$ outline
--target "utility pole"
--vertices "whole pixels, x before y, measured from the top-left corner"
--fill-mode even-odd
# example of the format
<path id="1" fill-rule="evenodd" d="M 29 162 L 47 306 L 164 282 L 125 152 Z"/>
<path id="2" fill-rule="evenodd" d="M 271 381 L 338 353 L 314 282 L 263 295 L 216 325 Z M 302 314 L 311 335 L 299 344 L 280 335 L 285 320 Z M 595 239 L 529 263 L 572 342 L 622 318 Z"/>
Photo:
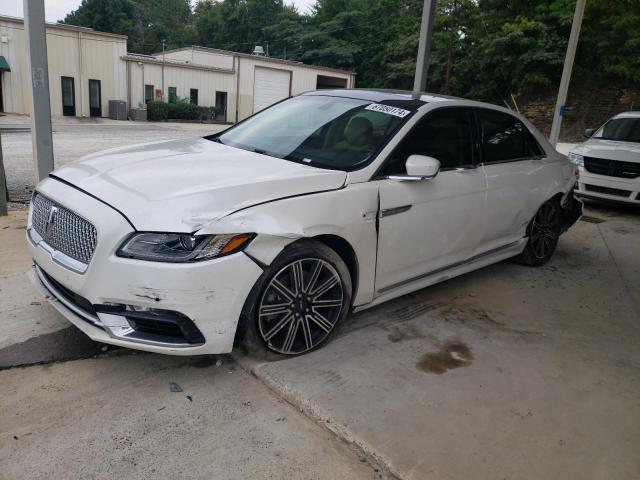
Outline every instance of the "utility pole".
<path id="1" fill-rule="evenodd" d="M 23 0 L 25 30 L 27 35 L 27 49 L 29 53 L 29 61 L 31 69 L 32 97 L 31 120 L 31 131 L 36 182 L 44 179 L 53 170 L 54 164 L 49 87 L 48 67 L 45 22 L 44 0 Z"/>
<path id="2" fill-rule="evenodd" d="M 436 0 L 424 0 L 421 25 L 418 54 L 416 65 L 416 71 L 414 79 L 414 91 L 421 92 L 426 90 L 427 77 L 432 39 L 433 29 L 435 14 Z"/>
<path id="3" fill-rule="evenodd" d="M 560 85 L 553 120 L 549 141 L 555 147 L 558 141 L 563 117 L 565 113 L 565 106 L 567 98 L 568 89 L 570 82 L 582 21 L 584 13 L 586 0 L 577 0 L 571 31 L 566 53 Z"/>
<path id="4" fill-rule="evenodd" d="M 3 163 L 2 147 L 1 136 L 1 130 L 0 133 L 0 216 L 4 216 L 8 215 L 8 208 L 7 206 L 9 198 L 8 197 L 8 189 L 6 179 L 5 171 Z"/>
<path id="5" fill-rule="evenodd" d="M 164 101 L 165 95 L 165 43 L 165 39 L 162 39 L 162 96 L 161 100 Z"/>

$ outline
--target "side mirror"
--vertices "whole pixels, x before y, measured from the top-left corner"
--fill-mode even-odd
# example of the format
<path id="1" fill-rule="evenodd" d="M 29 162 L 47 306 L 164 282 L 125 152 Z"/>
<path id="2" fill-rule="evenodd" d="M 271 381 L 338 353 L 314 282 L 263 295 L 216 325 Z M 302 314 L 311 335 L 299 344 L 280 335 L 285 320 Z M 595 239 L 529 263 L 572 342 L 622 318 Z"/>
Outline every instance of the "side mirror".
<path id="1" fill-rule="evenodd" d="M 591 138 L 595 132 L 595 130 L 590 128 L 591 129 L 586 129 L 584 132 L 584 137 L 587 138 Z"/>
<path id="2" fill-rule="evenodd" d="M 410 155 L 406 162 L 407 175 L 394 175 L 387 177 L 390 179 L 402 181 L 421 181 L 433 179 L 438 173 L 440 169 L 440 162 L 434 158 L 422 155 L 414 155 Z"/>

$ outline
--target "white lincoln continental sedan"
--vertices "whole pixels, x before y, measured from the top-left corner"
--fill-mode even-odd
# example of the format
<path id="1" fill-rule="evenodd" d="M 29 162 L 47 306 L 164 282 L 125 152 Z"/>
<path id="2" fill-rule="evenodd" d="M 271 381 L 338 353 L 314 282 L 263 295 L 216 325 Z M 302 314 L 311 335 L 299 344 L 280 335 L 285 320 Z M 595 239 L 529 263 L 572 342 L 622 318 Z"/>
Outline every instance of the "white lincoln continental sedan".
<path id="1" fill-rule="evenodd" d="M 220 133 L 192 140 L 165 141 L 103 151 L 56 170 L 38 185 L 32 199 L 27 230 L 28 244 L 34 260 L 32 280 L 62 314 L 95 341 L 177 356 L 231 352 L 235 342 L 286 355 L 302 354 L 324 345 L 351 311 L 364 309 L 441 281 L 513 257 L 531 267 L 546 263 L 554 253 L 560 235 L 578 219 L 583 208 L 573 197 L 575 166 L 558 153 L 531 124 L 507 109 L 462 99 L 393 91 L 339 90 L 313 92 L 285 100 Z"/>

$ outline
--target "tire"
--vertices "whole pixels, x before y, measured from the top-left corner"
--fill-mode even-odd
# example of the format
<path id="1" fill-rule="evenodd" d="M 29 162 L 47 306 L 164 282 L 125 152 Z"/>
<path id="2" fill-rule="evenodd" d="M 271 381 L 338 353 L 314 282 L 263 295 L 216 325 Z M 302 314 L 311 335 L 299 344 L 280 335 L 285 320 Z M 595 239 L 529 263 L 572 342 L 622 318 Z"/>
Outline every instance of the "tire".
<path id="1" fill-rule="evenodd" d="M 524 265 L 537 267 L 545 264 L 551 259 L 555 252 L 562 229 L 562 208 L 557 200 L 553 199 L 544 203 L 537 212 L 527 228 L 527 232 L 528 240 L 524 250 L 515 260 Z"/>
<path id="2" fill-rule="evenodd" d="M 336 252 L 321 242 L 305 239 L 296 242 L 287 247 L 283 251 L 264 272 L 254 286 L 244 306 L 240 321 L 239 330 L 243 345 L 251 352 L 270 358 L 276 354 L 291 356 L 304 354 L 323 346 L 333 337 L 339 324 L 343 322 L 349 314 L 352 300 L 352 286 L 350 273 L 344 262 Z"/>

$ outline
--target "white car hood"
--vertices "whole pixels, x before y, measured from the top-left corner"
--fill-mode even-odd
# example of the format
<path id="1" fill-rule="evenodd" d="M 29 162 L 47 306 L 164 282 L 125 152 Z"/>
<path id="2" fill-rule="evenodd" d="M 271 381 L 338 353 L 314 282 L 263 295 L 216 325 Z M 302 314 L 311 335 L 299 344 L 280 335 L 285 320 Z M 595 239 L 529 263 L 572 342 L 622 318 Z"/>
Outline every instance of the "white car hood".
<path id="1" fill-rule="evenodd" d="M 593 138 L 571 150 L 572 152 L 585 156 L 613 160 L 640 163 L 640 144 L 632 142 L 623 142 L 619 141 L 603 140 Z"/>
<path id="2" fill-rule="evenodd" d="M 341 188 L 345 184 L 346 172 L 320 169 L 235 148 L 200 138 L 196 139 L 160 142 L 113 149 L 89 155 L 55 171 L 52 175 L 81 189 L 119 210 L 131 221 L 137 230 L 185 232 L 192 232 L 213 221 L 243 208 L 287 197 Z"/>

